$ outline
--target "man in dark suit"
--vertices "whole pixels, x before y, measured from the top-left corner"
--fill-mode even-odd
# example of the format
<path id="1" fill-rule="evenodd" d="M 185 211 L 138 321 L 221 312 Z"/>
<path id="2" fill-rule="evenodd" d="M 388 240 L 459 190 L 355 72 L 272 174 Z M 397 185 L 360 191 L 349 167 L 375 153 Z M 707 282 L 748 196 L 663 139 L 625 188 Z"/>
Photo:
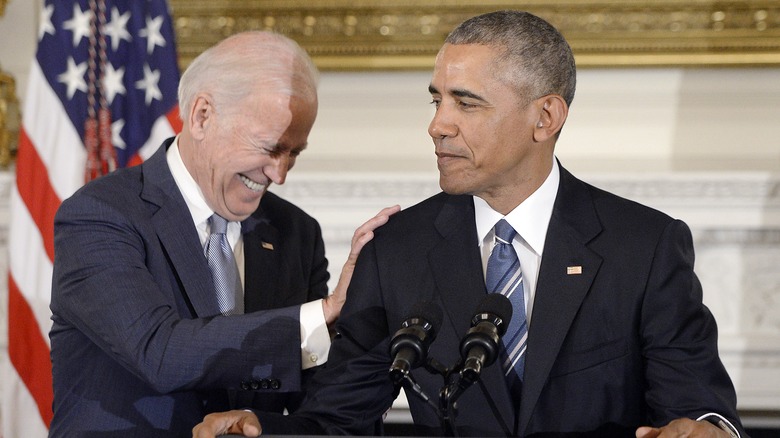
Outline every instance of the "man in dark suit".
<path id="1" fill-rule="evenodd" d="M 209 415 L 193 432 L 199 438 L 222 433 L 275 433 L 371 434 L 397 392 L 387 373 L 393 361 L 390 352 L 393 336 L 418 302 L 429 301 L 443 309 L 443 319 L 428 356 L 455 370 L 444 377 L 429 367 L 414 369 L 404 384 L 418 434 L 544 436 L 643 437 L 669 436 L 714 437 L 745 436 L 737 414 L 735 390 L 718 356 L 716 322 L 702 302 L 702 289 L 693 271 L 693 246 L 688 226 L 659 212 L 590 186 L 567 172 L 554 157 L 554 148 L 574 95 L 576 70 L 571 50 L 562 36 L 546 22 L 526 12 L 501 11 L 468 19 L 451 33 L 437 56 L 430 89 L 437 110 L 428 130 L 434 142 L 443 192 L 398 214 L 382 227 L 360 254 L 327 365 L 319 371 L 302 409 L 291 417 L 237 411 Z M 459 347 L 482 300 L 495 289 L 511 298 L 516 331 L 511 323 L 502 340 L 497 342 L 498 361 L 482 369 L 478 384 L 467 387 L 451 411 L 437 406 L 441 387 L 462 381 Z M 494 278 L 510 278 L 509 286 L 493 287 Z"/>
<path id="2" fill-rule="evenodd" d="M 351 253 L 333 295 L 327 295 L 328 271 L 319 224 L 302 210 L 266 190 L 272 183 L 281 184 L 304 148 L 317 111 L 316 70 L 306 53 L 290 39 L 267 32 L 250 32 L 231 37 L 200 55 L 182 76 L 179 95 L 184 127 L 180 135 L 165 142 L 158 151 L 140 166 L 120 170 L 88 184 L 63 203 L 55 218 L 55 253 L 51 307 L 53 314 L 51 337 L 54 389 L 54 412 L 50 436 L 177 437 L 188 435 L 207 412 L 243 407 L 280 411 L 296 408 L 296 394 L 305 386 L 306 370 L 325 362 L 330 342 L 329 327 L 338 317 L 357 254 L 378 226 L 397 208 L 386 209 L 355 232 Z M 211 272 L 211 238 L 223 239 L 233 281 L 218 298 L 218 271 Z M 227 223 L 221 237 L 216 230 L 217 215 Z"/>

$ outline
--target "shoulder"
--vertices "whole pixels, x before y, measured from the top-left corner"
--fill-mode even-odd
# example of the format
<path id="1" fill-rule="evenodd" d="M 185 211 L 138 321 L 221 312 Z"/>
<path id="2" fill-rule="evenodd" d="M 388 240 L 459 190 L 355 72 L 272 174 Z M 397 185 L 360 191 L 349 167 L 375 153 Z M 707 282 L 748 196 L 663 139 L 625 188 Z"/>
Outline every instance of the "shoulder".
<path id="1" fill-rule="evenodd" d="M 84 185 L 73 194 L 62 202 L 60 209 L 65 209 L 82 205 L 89 205 L 95 203 L 121 209 L 130 208 L 136 208 L 140 200 L 143 184 L 141 166 L 119 169 L 107 175 L 98 178 Z"/>
<path id="2" fill-rule="evenodd" d="M 648 233 L 654 230 L 660 232 L 676 220 L 668 214 L 657 209 L 626 198 L 593 186 L 589 186 L 595 208 L 604 226 L 608 228 L 613 227 L 629 228 L 633 230 L 643 230 Z"/>
<path id="3" fill-rule="evenodd" d="M 301 208 L 293 203 L 269 191 L 264 194 L 261 200 L 259 207 L 252 216 L 261 222 L 266 222 L 281 230 L 298 229 L 302 228 L 309 229 L 319 229 L 320 227 L 317 220 Z"/>
<path id="4" fill-rule="evenodd" d="M 462 230 L 463 220 L 473 222 L 473 200 L 471 195 L 451 195 L 440 192 L 391 216 L 388 223 L 376 230 L 375 239 L 380 241 L 387 240 L 396 243 L 406 240 L 413 242 L 420 242 L 427 237 L 440 235 L 439 230 L 442 226 L 456 231 Z"/>
<path id="5" fill-rule="evenodd" d="M 561 173 L 561 181 L 554 209 L 572 223 L 579 222 L 593 214 L 606 230 L 624 230 L 633 232 L 638 231 L 648 232 L 652 230 L 660 231 L 676 220 L 670 216 L 657 209 L 594 186 L 575 177 L 562 168 Z"/>

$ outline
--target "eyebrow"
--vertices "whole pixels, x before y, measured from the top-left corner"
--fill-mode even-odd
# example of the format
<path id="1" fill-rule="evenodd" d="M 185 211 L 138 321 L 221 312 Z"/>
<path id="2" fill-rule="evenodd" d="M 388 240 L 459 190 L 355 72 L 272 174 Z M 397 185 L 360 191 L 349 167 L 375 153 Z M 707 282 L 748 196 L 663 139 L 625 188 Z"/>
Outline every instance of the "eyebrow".
<path id="1" fill-rule="evenodd" d="M 449 93 L 454 96 L 463 98 L 463 97 L 475 99 L 484 102 L 488 102 L 483 97 L 470 91 L 463 89 L 454 89 Z M 433 85 L 429 85 L 428 89 L 431 94 L 441 94 Z"/>

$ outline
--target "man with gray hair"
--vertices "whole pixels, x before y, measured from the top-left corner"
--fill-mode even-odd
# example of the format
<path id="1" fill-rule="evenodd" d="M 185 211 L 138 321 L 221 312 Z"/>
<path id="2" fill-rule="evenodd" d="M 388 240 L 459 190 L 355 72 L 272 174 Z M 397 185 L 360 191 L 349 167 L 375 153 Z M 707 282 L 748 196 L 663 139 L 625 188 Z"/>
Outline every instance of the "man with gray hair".
<path id="1" fill-rule="evenodd" d="M 62 204 L 55 218 L 55 253 L 51 307 L 54 322 L 50 333 L 54 389 L 54 413 L 49 436 L 185 437 L 207 412 L 244 406 L 273 411 L 294 410 L 309 370 L 326 362 L 330 340 L 329 329 L 339 315 L 358 252 L 397 207 L 385 209 L 355 231 L 350 255 L 332 295 L 327 292 L 328 271 L 321 231 L 317 221 L 292 204 L 267 191 L 271 184 L 281 184 L 305 147 L 317 113 L 317 71 L 307 54 L 290 38 L 267 32 L 248 32 L 229 37 L 194 60 L 181 79 L 179 93 L 183 130 L 140 166 L 120 170 L 89 183 Z"/>
<path id="2" fill-rule="evenodd" d="M 489 436 L 712 437 L 745 436 L 737 414 L 735 390 L 718 356 L 716 322 L 702 302 L 702 288 L 693 270 L 693 244 L 688 226 L 660 212 L 606 192 L 575 178 L 555 159 L 554 148 L 574 97 L 576 70 L 571 50 L 562 35 L 546 21 L 525 12 L 499 11 L 468 19 L 450 34 L 438 54 L 429 88 L 436 111 L 428 131 L 434 142 L 442 192 L 392 217 L 360 254 L 326 367 L 318 371 L 300 411 L 288 417 L 240 411 L 208 415 L 192 433 L 198 438 L 229 432 L 253 436 L 260 433 L 333 434 L 372 434 L 398 392 L 388 374 L 399 377 L 407 396 L 417 435 Z M 416 308 L 421 301 L 424 309 L 439 307 L 442 315 Z"/>

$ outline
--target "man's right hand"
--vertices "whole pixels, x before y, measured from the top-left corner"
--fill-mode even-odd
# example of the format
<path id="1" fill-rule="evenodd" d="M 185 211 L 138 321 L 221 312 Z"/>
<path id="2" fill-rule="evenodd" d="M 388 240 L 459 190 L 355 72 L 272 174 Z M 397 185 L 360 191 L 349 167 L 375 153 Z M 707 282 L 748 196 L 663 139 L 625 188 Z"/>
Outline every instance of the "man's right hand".
<path id="1" fill-rule="evenodd" d="M 231 434 L 236 434 L 247 437 L 258 437 L 262 430 L 259 420 L 253 412 L 242 410 L 233 410 L 231 411 L 214 413 L 206 415 L 203 421 L 194 427 L 192 433 L 194 438 L 213 438 L 218 435 Z"/>

